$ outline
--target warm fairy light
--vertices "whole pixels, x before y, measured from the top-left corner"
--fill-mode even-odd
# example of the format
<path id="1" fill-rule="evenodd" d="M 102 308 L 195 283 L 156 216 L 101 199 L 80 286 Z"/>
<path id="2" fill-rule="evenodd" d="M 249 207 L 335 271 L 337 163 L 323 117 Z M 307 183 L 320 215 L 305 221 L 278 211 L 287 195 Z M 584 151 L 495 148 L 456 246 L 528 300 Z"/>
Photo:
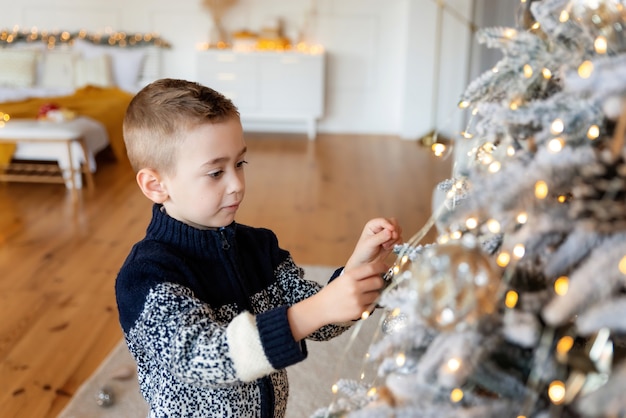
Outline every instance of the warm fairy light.
<path id="1" fill-rule="evenodd" d="M 5 122 L 8 122 L 10 119 L 11 118 L 9 114 L 7 113 L 0 112 L 0 119 Z"/>
<path id="2" fill-rule="evenodd" d="M 406 355 L 403 353 L 399 353 L 396 357 L 395 361 L 397 366 L 401 367 L 402 366 L 405 364 L 406 360 Z"/>
<path id="3" fill-rule="evenodd" d="M 473 135 L 472 134 L 465 131 L 464 131 L 462 132 L 461 133 L 461 134 L 464 138 L 469 139 L 473 138 Z"/>
<path id="4" fill-rule="evenodd" d="M 536 198 L 540 199 L 544 199 L 547 197 L 548 193 L 548 186 L 546 182 L 541 180 L 540 180 L 535 183 L 535 194 Z"/>
<path id="5" fill-rule="evenodd" d="M 549 151 L 553 152 L 554 153 L 560 152 L 563 148 L 565 143 L 564 142 L 563 138 L 559 137 L 550 140 L 547 145 Z"/>
<path id="6" fill-rule="evenodd" d="M 454 240 L 459 240 L 462 236 L 462 235 L 461 231 L 455 231 L 450 234 L 450 238 Z"/>
<path id="7" fill-rule="evenodd" d="M 562 23 L 564 23 L 568 21 L 570 17 L 569 12 L 566 10 L 562 10 L 559 16 L 559 21 Z"/>
<path id="8" fill-rule="evenodd" d="M 540 26 L 541 26 L 539 22 L 535 22 L 531 27 L 532 30 L 536 30 L 540 28 Z"/>
<path id="9" fill-rule="evenodd" d="M 626 254 L 620 261 L 618 265 L 619 270 L 622 274 L 626 275 Z"/>
<path id="10" fill-rule="evenodd" d="M 492 173 L 497 173 L 501 168 L 501 164 L 499 161 L 495 161 L 491 163 L 488 168 L 488 171 Z"/>
<path id="11" fill-rule="evenodd" d="M 517 292 L 513 290 L 510 290 L 506 293 L 505 298 L 505 303 L 506 307 L 512 309 L 516 306 L 519 299 L 519 296 Z"/>
<path id="12" fill-rule="evenodd" d="M 492 163 L 494 159 L 492 155 L 490 154 L 486 154 L 482 156 L 481 156 L 480 160 L 483 165 L 488 165 Z"/>
<path id="13" fill-rule="evenodd" d="M 516 220 L 519 224 L 524 224 L 527 222 L 528 218 L 528 216 L 526 212 L 522 212 L 517 215 Z"/>
<path id="14" fill-rule="evenodd" d="M 532 68 L 529 64 L 525 64 L 523 67 L 523 73 L 526 78 L 528 78 L 532 77 L 533 73 L 533 69 Z"/>
<path id="15" fill-rule="evenodd" d="M 436 143 L 432 144 L 431 148 L 435 156 L 440 157 L 444 154 L 446 150 L 446 146 L 444 144 L 440 143 Z"/>
<path id="16" fill-rule="evenodd" d="M 550 130 L 553 135 L 561 134 L 564 130 L 564 122 L 560 119 L 558 118 L 553 121 L 551 125 Z"/>
<path id="17" fill-rule="evenodd" d="M 517 100 L 515 100 L 510 103 L 509 108 L 512 110 L 517 110 L 519 107 L 519 101 Z"/>
<path id="18" fill-rule="evenodd" d="M 510 260 L 510 254 L 506 252 L 502 252 L 497 256 L 496 261 L 497 265 L 504 268 L 505 267 L 509 264 Z"/>
<path id="19" fill-rule="evenodd" d="M 511 157 L 515 155 L 516 152 L 514 147 L 512 146 L 508 146 L 507 149 L 506 154 L 507 152 L 507 156 Z"/>
<path id="20" fill-rule="evenodd" d="M 500 232 L 501 230 L 501 226 L 499 222 L 497 220 L 493 219 L 489 219 L 486 224 L 487 228 L 490 232 L 495 234 Z"/>
<path id="21" fill-rule="evenodd" d="M 471 102 L 466 101 L 462 101 L 458 104 L 459 108 L 460 108 L 464 109 L 468 107 L 469 107 L 470 103 Z"/>
<path id="22" fill-rule="evenodd" d="M 565 203 L 567 200 L 567 196 L 565 195 L 560 195 L 557 197 L 557 201 L 560 203 Z"/>
<path id="23" fill-rule="evenodd" d="M 587 132 L 587 136 L 590 140 L 594 140 L 598 138 L 600 133 L 600 130 L 598 125 L 591 125 Z"/>
<path id="24" fill-rule="evenodd" d="M 510 39 L 516 36 L 517 35 L 517 31 L 516 30 L 511 28 L 507 28 L 504 33 L 504 35 L 505 37 Z"/>
<path id="25" fill-rule="evenodd" d="M 521 0 L 519 1 L 523 4 L 526 3 L 526 0 Z"/>
<path id="26" fill-rule="evenodd" d="M 556 346 L 556 350 L 558 354 L 565 354 L 569 352 L 573 346 L 574 342 L 574 341 L 573 337 L 569 336 L 568 336 L 561 337 Z"/>
<path id="27" fill-rule="evenodd" d="M 602 36 L 599 36 L 595 39 L 594 43 L 594 47 L 597 53 L 600 54 L 605 54 L 607 51 L 607 46 L 608 46 L 606 37 Z"/>
<path id="28" fill-rule="evenodd" d="M 556 380 L 551 382 L 548 389 L 548 395 L 550 399 L 553 403 L 558 405 L 563 402 L 565 395 L 565 384 L 561 381 Z"/>
<path id="29" fill-rule="evenodd" d="M 367 395 L 370 397 L 374 397 L 377 393 L 377 388 L 375 387 L 371 387 L 367 393 Z"/>
<path id="30" fill-rule="evenodd" d="M 496 66 L 495 66 L 490 70 L 494 73 L 498 73 L 499 72 L 499 68 Z"/>
<path id="31" fill-rule="evenodd" d="M 552 76 L 552 72 L 547 68 L 543 68 L 542 71 L 542 76 L 547 80 L 551 79 Z"/>
<path id="32" fill-rule="evenodd" d="M 367 310 L 362 313 L 361 318 L 362 320 L 366 320 L 370 315 L 369 310 L 368 312 Z"/>
<path id="33" fill-rule="evenodd" d="M 334 394 L 337 394 L 339 389 L 337 384 L 333 384 L 331 388 L 331 392 Z"/>
<path id="34" fill-rule="evenodd" d="M 457 358 L 452 358 L 448 360 L 447 365 L 448 369 L 453 372 L 454 372 L 458 371 L 461 365 L 461 360 Z"/>
<path id="35" fill-rule="evenodd" d="M 525 253 L 525 248 L 523 244 L 518 244 L 514 246 L 513 251 L 513 255 L 518 259 L 523 257 Z"/>
<path id="36" fill-rule="evenodd" d="M 566 294 L 568 290 L 569 286 L 569 278 L 566 276 L 561 276 L 555 281 L 554 285 L 555 293 L 558 295 L 562 296 Z"/>
<path id="37" fill-rule="evenodd" d="M 450 399 L 453 403 L 457 403 L 461 401 L 463 399 L 464 395 L 463 391 L 459 388 L 456 388 L 452 390 L 450 394 Z"/>
<path id="38" fill-rule="evenodd" d="M 392 317 L 396 317 L 400 315 L 401 312 L 399 308 L 394 308 L 392 312 L 391 313 Z"/>
<path id="39" fill-rule="evenodd" d="M 475 116 L 476 115 L 479 113 L 479 109 L 478 108 L 474 108 L 471 113 L 471 114 Z"/>
<path id="40" fill-rule="evenodd" d="M 592 62 L 588 60 L 582 63 L 578 68 L 578 74 L 581 78 L 585 79 L 590 77 L 593 72 L 594 67 Z"/>
<path id="41" fill-rule="evenodd" d="M 472 229 L 476 228 L 478 224 L 478 220 L 476 218 L 472 217 L 471 217 L 466 220 L 465 225 L 466 225 L 468 229 Z"/>

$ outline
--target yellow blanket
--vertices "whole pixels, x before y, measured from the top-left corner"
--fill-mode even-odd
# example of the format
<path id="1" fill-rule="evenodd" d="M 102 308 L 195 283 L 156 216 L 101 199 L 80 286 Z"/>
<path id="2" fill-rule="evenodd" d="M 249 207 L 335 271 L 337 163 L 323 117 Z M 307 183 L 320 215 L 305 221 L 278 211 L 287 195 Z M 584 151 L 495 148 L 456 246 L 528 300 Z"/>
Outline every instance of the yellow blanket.
<path id="1" fill-rule="evenodd" d="M 36 118 L 40 107 L 47 103 L 53 103 L 73 111 L 79 116 L 84 116 L 92 118 L 103 124 L 107 131 L 111 148 L 119 162 L 128 162 L 122 132 L 123 119 L 128 105 L 133 95 L 117 88 L 104 88 L 92 86 L 87 86 L 77 90 L 74 94 L 66 96 L 27 99 L 23 101 L 0 103 L 0 112 L 10 115 L 11 119 L 24 118 Z M 9 163 L 15 148 L 14 144 L 0 144 L 0 165 Z"/>

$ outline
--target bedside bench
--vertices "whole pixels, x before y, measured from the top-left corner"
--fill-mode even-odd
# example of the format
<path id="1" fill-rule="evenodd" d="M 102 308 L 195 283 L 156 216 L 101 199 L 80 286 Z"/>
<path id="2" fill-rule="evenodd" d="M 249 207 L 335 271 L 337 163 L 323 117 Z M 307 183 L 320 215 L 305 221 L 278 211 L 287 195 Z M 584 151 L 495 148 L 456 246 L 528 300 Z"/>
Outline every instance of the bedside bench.
<path id="1" fill-rule="evenodd" d="M 12 156 L 12 161 L 7 165 L 0 167 L 0 181 L 40 182 L 51 183 L 64 183 L 71 191 L 73 200 L 78 199 L 78 189 L 82 188 L 82 175 L 84 175 L 88 189 L 94 189 L 93 174 L 95 170 L 95 162 L 94 155 L 108 145 L 108 135 L 103 125 L 92 119 L 85 117 L 78 117 L 72 120 L 59 122 L 29 119 L 11 119 L 0 127 L 0 143 L 12 143 L 17 146 Z"/>

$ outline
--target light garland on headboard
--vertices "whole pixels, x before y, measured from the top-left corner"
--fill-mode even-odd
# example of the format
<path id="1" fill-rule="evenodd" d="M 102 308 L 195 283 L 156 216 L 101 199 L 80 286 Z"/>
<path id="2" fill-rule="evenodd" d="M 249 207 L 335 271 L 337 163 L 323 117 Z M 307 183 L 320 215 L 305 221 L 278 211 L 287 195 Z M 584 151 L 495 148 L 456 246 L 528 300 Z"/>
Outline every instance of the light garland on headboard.
<path id="1" fill-rule="evenodd" d="M 82 30 L 76 32 L 62 31 L 39 31 L 36 27 L 29 30 L 18 30 L 18 27 L 11 30 L 4 29 L 0 30 L 0 47 L 23 42 L 31 43 L 40 42 L 46 43 L 49 49 L 53 49 L 55 46 L 64 44 L 71 45 L 75 39 L 82 39 L 98 45 L 106 45 L 122 47 L 156 46 L 163 48 L 169 48 L 170 44 L 154 33 L 140 33 L 128 34 L 124 32 L 113 31 L 105 33 L 92 33 Z"/>

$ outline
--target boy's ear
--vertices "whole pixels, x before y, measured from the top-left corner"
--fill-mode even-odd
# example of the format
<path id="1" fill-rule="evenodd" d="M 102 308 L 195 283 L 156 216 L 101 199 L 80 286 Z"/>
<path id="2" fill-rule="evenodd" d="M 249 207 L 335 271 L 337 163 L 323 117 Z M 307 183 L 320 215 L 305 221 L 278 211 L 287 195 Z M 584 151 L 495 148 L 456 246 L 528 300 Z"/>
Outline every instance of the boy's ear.
<path id="1" fill-rule="evenodd" d="M 162 203 L 166 201 L 169 195 L 162 183 L 161 176 L 155 170 L 148 168 L 144 168 L 139 170 L 136 176 L 136 180 L 141 190 L 146 197 L 155 203 Z"/>

